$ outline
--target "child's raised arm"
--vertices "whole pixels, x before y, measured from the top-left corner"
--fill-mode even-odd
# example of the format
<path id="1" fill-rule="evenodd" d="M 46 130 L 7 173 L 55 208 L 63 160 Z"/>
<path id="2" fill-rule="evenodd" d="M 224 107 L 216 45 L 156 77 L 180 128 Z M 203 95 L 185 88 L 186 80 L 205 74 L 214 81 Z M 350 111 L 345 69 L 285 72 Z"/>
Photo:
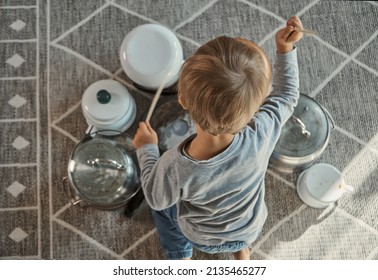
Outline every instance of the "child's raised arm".
<path id="1" fill-rule="evenodd" d="M 299 32 L 295 31 L 294 27 L 298 28 L 303 29 L 303 27 L 300 19 L 296 16 L 291 16 L 287 22 L 287 26 L 285 28 L 281 29 L 276 33 L 276 38 L 275 36 L 276 42 L 277 52 L 282 54 L 285 53 L 289 52 L 293 49 L 294 43 L 298 42 L 303 36 L 303 34 Z"/>

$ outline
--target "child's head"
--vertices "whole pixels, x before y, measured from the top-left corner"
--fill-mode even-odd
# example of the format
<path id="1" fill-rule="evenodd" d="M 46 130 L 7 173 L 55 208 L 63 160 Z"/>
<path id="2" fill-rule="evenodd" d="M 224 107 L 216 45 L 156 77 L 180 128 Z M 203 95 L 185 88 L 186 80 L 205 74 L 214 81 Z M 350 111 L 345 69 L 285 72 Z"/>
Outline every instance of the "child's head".
<path id="1" fill-rule="evenodd" d="M 241 130 L 252 118 L 268 94 L 272 74 L 269 60 L 262 49 L 253 42 L 240 38 L 219 37 L 198 48 L 196 53 L 187 59 L 182 67 L 178 83 L 179 101 L 188 111 L 193 120 L 205 131 L 213 135 L 226 134 L 234 134 Z"/>

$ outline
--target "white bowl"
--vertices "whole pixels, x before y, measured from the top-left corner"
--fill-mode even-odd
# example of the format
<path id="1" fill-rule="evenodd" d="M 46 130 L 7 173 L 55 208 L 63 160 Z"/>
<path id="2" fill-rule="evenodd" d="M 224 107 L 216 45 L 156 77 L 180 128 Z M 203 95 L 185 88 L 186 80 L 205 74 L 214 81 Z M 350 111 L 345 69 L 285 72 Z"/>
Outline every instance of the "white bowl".
<path id="1" fill-rule="evenodd" d="M 165 88 L 170 86 L 177 82 L 180 69 L 183 62 L 183 54 L 182 47 L 178 39 L 172 31 L 162 25 L 154 24 L 145 24 L 135 28 L 127 34 L 120 48 L 120 60 L 123 70 L 130 79 L 139 85 L 149 89 L 157 89 L 168 73 L 170 76 L 165 84 Z"/>

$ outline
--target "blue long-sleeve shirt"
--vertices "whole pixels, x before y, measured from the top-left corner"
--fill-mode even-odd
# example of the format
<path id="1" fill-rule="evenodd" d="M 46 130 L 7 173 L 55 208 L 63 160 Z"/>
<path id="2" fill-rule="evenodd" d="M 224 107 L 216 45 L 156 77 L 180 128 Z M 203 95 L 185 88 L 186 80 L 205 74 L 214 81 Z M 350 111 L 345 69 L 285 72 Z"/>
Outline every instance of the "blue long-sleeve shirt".
<path id="1" fill-rule="evenodd" d="M 277 54 L 274 67 L 272 91 L 253 118 L 251 123 L 236 134 L 231 144 L 223 152 L 208 160 L 196 160 L 189 157 L 183 152 L 183 148 L 194 136 L 190 137 L 172 149 L 167 151 L 160 157 L 158 146 L 153 144 L 144 145 L 137 150 L 138 161 L 141 168 L 142 185 L 146 200 L 150 207 L 156 210 L 161 210 L 177 204 L 178 214 L 178 221 L 180 229 L 187 239 L 195 243 L 209 246 L 234 241 L 244 241 L 248 244 L 252 243 L 258 236 L 267 218 L 267 208 L 264 200 L 265 192 L 264 179 L 270 156 L 280 135 L 281 129 L 293 112 L 299 97 L 299 82 L 296 49 L 286 54 Z"/>

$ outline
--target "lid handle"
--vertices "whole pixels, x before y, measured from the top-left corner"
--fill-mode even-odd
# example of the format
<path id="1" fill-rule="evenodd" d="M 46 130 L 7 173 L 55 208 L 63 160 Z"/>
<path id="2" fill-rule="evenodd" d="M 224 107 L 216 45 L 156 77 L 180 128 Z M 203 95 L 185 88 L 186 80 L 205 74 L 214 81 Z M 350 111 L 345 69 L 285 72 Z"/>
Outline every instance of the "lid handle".
<path id="1" fill-rule="evenodd" d="M 101 90 L 97 92 L 97 99 L 100 104 L 105 104 L 109 103 L 111 99 L 111 95 L 108 91 L 104 90 Z"/>
<path id="2" fill-rule="evenodd" d="M 94 160 L 88 160 L 87 163 L 89 165 L 92 167 L 103 168 L 109 168 L 119 170 L 125 170 L 126 168 L 124 165 L 120 164 L 114 160 L 104 159 L 95 158 Z"/>
<path id="3" fill-rule="evenodd" d="M 310 137 L 311 133 L 306 129 L 306 125 L 303 122 L 303 121 L 293 115 L 292 114 L 291 118 L 297 126 L 301 129 L 301 133 L 307 138 Z"/>

